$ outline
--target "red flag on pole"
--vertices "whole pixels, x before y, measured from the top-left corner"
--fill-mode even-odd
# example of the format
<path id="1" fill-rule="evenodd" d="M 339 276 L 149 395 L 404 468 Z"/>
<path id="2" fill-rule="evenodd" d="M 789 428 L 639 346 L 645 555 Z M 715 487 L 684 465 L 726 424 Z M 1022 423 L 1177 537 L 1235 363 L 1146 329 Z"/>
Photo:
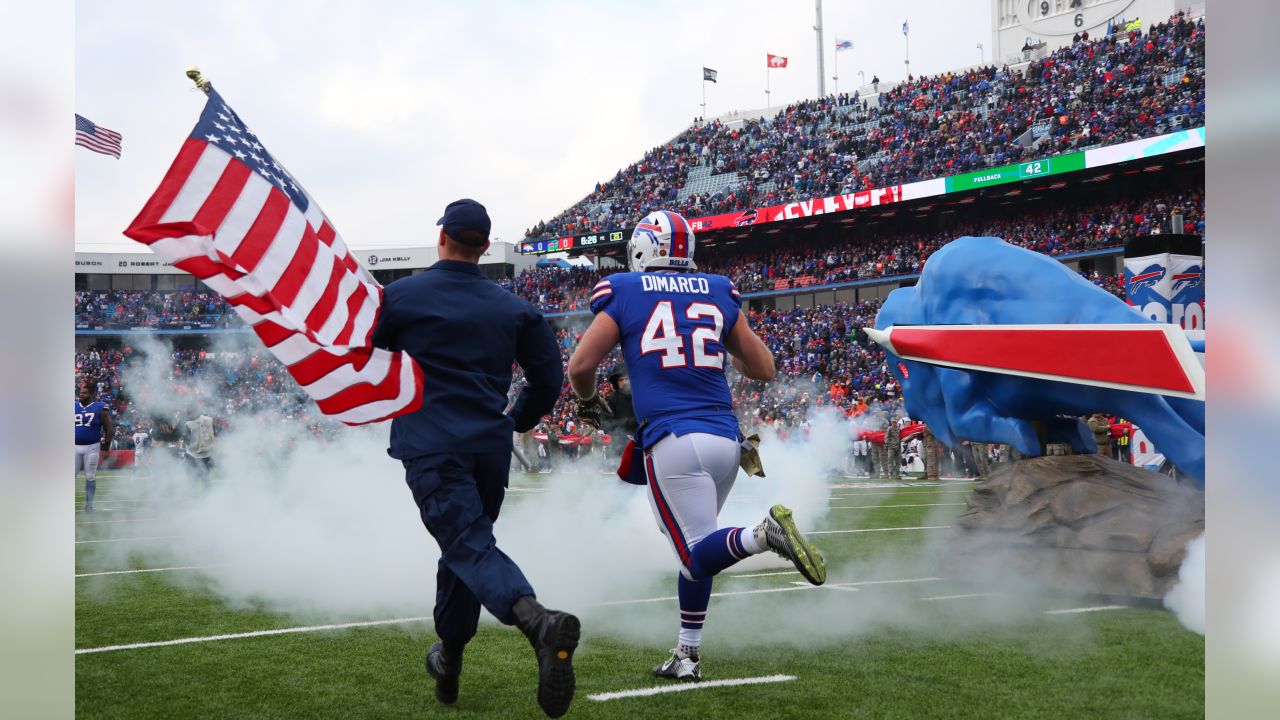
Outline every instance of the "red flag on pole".
<path id="1" fill-rule="evenodd" d="M 767 66 L 770 68 L 787 68 L 788 58 L 783 56 L 779 56 L 771 54 L 767 54 Z"/>

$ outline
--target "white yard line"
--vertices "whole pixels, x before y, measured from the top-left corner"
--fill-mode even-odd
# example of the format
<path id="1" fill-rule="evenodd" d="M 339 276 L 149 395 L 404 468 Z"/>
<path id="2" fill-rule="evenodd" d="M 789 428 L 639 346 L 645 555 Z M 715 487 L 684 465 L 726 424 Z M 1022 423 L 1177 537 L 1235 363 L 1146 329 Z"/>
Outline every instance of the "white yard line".
<path id="1" fill-rule="evenodd" d="M 936 503 L 934 504 L 908 504 L 886 505 L 841 506 L 828 506 L 831 510 L 842 509 L 874 509 L 897 508 L 943 507 L 958 506 L 964 506 L 968 503 Z"/>
<path id="2" fill-rule="evenodd" d="M 914 527 L 874 528 L 837 530 L 813 531 L 807 531 L 805 535 L 843 534 L 856 533 L 900 531 L 934 530 L 939 529 L 947 529 L 952 526 L 917 526 Z"/>
<path id="3" fill-rule="evenodd" d="M 130 519 L 108 520 L 84 521 L 75 523 L 77 526 L 103 524 L 128 523 L 146 522 L 148 521 L 157 520 L 160 518 L 128 518 Z"/>
<path id="4" fill-rule="evenodd" d="M 827 584 L 822 586 L 825 589 L 842 591 L 847 592 L 859 592 L 860 588 L 842 584 Z M 802 581 L 794 581 L 790 584 L 797 586 L 809 586 L 810 583 Z"/>
<path id="5" fill-rule="evenodd" d="M 724 577 L 739 579 L 777 576 L 788 575 L 796 575 L 800 574 L 799 571 L 791 570 L 793 571 L 786 571 L 766 572 L 746 574 L 725 574 Z"/>
<path id="6" fill-rule="evenodd" d="M 669 684 L 651 687 L 594 694 L 586 696 L 591 700 L 601 702 L 619 699 L 652 696 L 656 695 L 721 687 L 729 687 L 782 682 L 796 680 L 797 676 L 787 675 L 772 675 L 766 676 L 705 681 L 694 683 Z"/>
<path id="7" fill-rule="evenodd" d="M 669 594 L 669 596 L 657 597 L 645 597 L 638 600 L 609 600 L 602 602 L 591 603 L 591 607 L 606 607 L 614 605 L 642 605 L 649 602 L 670 602 L 674 600 L 680 600 L 680 596 Z M 740 594 L 759 594 L 777 592 L 803 591 L 803 589 L 814 586 L 804 582 L 804 587 L 794 588 L 760 588 L 749 591 L 713 592 L 711 597 L 731 597 Z"/>
<path id="8" fill-rule="evenodd" d="M 148 536 L 146 537 L 124 538 L 118 538 L 91 540 L 77 540 L 74 544 L 83 544 L 106 543 L 118 542 L 141 541 L 158 540 L 171 539 L 178 536 Z"/>
<path id="9" fill-rule="evenodd" d="M 713 592 L 711 598 L 796 591 L 819 587 L 828 587 L 837 586 L 849 588 L 865 586 L 912 583 L 934 582 L 943 579 L 938 577 L 926 577 L 922 578 L 911 578 L 834 583 L 826 586 L 814 586 L 805 582 L 786 587 L 768 588 L 749 590 L 722 592 Z M 593 604 L 593 607 L 631 605 L 673 601 L 678 600 L 678 596 L 661 596 L 663 597 L 608 601 Z"/>
<path id="10" fill-rule="evenodd" d="M 200 569 L 208 568 L 217 566 L 177 566 L 173 567 L 123 570 L 80 573 L 75 575 L 76 578 L 114 575 L 148 573 Z"/>
<path id="11" fill-rule="evenodd" d="M 973 598 L 994 596 L 996 593 L 970 593 L 968 594 L 946 595 L 940 596 L 924 597 L 920 599 L 923 601 L 943 601 L 952 600 Z"/>
<path id="12" fill-rule="evenodd" d="M 287 628 L 157 641 L 75 649 L 76 655 L 158 647 L 236 639 L 398 624 L 432 620 L 430 616 L 415 617 Z M 861 586 L 934 582 L 942 579 L 937 577 L 923 577 L 838 583 L 826 586 L 815 586 L 805 583 L 795 586 L 717 593 L 713 593 L 712 598 L 721 597 L 799 591 L 821 587 L 825 587 L 849 591 Z M 660 597 L 595 603 L 592 607 L 640 604 L 673 601 L 678 600 L 678 596 Z M 682 689 L 696 689 L 700 687 L 715 687 L 714 683 L 727 683 L 731 681 L 711 681 L 702 683 L 665 686 L 657 692 L 678 692 Z M 148 570 L 86 573 L 77 577 L 100 574 L 119 574 L 127 572 L 148 572 Z M 194 569 L 198 566 L 181 568 L 159 568 L 151 571 Z M 735 684 L 747 684 L 766 681 L 752 678 Z M 769 676 L 793 679 L 789 676 Z M 647 692 L 643 694 L 658 694 L 655 692 Z M 766 680 L 772 682 L 782 680 Z"/>
<path id="13" fill-rule="evenodd" d="M 1048 615 L 1071 614 L 1116 610 L 1129 609 L 1129 606 L 1119 605 L 1103 605 L 1101 606 L 1093 606 L 1073 608 L 1068 608 L 1044 611 Z"/>
<path id="14" fill-rule="evenodd" d="M 852 499 L 861 497 L 915 495 L 926 494 L 933 495 L 941 493 L 969 493 L 972 489 L 954 490 L 936 489 L 938 490 L 920 491 L 874 492 L 869 492 L 850 494 L 831 495 L 829 499 Z"/>
<path id="15" fill-rule="evenodd" d="M 899 584 L 920 583 L 941 581 L 944 578 L 936 577 L 924 577 L 922 578 L 910 578 L 862 581 L 843 583 L 838 584 L 842 586 L 861 586 L 884 585 Z"/>
<path id="16" fill-rule="evenodd" d="M 353 628 L 426 621 L 433 618 L 429 616 L 381 620 L 287 628 L 208 636 L 201 636 L 162 641 L 135 643 L 87 648 L 78 648 L 74 651 L 76 655 L 196 643 L 246 638 Z"/>

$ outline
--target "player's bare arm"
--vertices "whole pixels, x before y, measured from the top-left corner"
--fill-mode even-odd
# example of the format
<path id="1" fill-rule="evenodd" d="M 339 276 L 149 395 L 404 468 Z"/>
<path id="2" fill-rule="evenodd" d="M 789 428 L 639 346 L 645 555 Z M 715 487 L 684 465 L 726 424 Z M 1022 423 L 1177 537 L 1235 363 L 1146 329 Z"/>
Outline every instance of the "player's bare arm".
<path id="1" fill-rule="evenodd" d="M 620 339 L 620 333 L 617 323 L 605 312 L 596 315 L 594 320 L 582 337 L 569 363 L 569 375 L 571 385 L 579 398 L 588 399 L 596 394 L 597 369 Z"/>
<path id="2" fill-rule="evenodd" d="M 114 426 L 110 411 L 104 407 L 102 415 L 102 426 L 103 434 L 101 440 L 101 445 L 104 450 L 109 450 L 111 441 L 114 436 Z"/>
<path id="3" fill-rule="evenodd" d="M 723 343 L 730 354 L 733 367 L 751 379 L 768 381 L 775 377 L 776 369 L 773 354 L 754 331 L 750 327 L 745 313 L 739 313 L 738 318 Z"/>

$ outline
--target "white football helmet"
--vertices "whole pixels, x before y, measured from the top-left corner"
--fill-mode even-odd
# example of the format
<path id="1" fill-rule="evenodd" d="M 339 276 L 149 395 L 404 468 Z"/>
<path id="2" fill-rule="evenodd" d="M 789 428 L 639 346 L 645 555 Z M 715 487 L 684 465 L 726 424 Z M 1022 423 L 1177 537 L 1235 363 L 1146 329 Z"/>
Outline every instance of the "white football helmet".
<path id="1" fill-rule="evenodd" d="M 695 236 L 688 222 L 680 215 L 671 211 L 659 210 L 646 215 L 636 226 L 628 243 L 627 251 L 630 267 L 634 272 L 661 269 L 697 270 L 694 262 Z"/>

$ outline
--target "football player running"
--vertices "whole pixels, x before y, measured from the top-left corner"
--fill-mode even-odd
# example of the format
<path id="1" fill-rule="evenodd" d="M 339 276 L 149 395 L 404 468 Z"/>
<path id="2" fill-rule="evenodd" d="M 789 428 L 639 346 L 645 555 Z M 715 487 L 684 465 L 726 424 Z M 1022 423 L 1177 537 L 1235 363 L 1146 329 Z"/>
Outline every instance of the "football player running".
<path id="1" fill-rule="evenodd" d="M 677 644 L 670 658 L 652 671 L 660 678 L 701 680 L 700 645 L 715 574 L 750 556 L 769 550 L 792 562 L 809 582 L 819 586 L 827 578 L 823 556 L 799 533 L 788 508 L 776 504 L 755 528 L 719 527 L 717 519 L 739 471 L 742 437 L 725 374 L 727 356 L 736 370 L 755 380 L 770 380 L 776 375 L 773 355 L 750 327 L 737 290 L 725 276 L 698 273 L 693 260 L 695 237 L 687 221 L 675 212 L 655 211 L 636 226 L 626 249 L 632 272 L 611 275 L 593 288 L 589 307 L 595 316 L 569 363 L 570 382 L 578 396 L 578 418 L 597 427 L 608 408 L 596 395 L 596 372 L 613 347 L 620 342 L 630 377 L 637 420 L 636 449 L 641 452 L 650 505 L 681 564 L 677 580 L 681 621 Z"/>
<path id="2" fill-rule="evenodd" d="M 94 501 L 96 486 L 96 477 L 100 456 L 108 451 L 114 432 L 114 426 L 110 412 L 105 403 L 100 400 L 94 400 L 93 389 L 88 383 L 81 385 L 74 407 L 75 445 L 75 472 L 83 471 L 85 476 L 85 490 L 86 496 L 84 510 L 87 514 L 94 512 Z"/>

